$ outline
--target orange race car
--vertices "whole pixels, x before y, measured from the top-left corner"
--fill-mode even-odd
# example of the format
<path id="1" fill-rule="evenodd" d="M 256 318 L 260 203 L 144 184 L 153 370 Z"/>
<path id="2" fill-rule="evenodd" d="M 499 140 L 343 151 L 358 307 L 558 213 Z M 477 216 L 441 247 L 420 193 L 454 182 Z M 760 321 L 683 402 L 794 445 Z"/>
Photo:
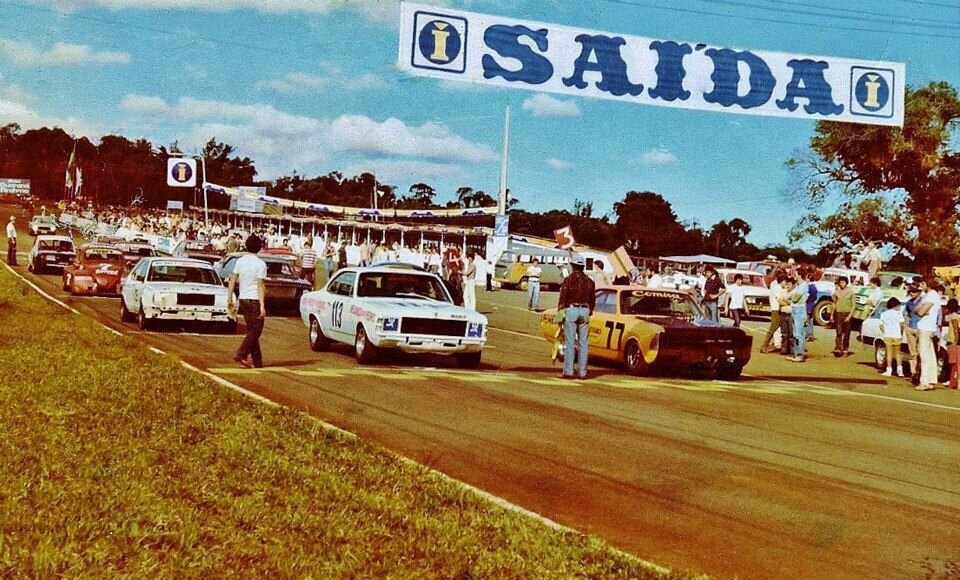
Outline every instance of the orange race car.
<path id="1" fill-rule="evenodd" d="M 94 243 L 81 246 L 72 262 L 65 267 L 63 273 L 63 289 L 73 294 L 102 295 L 116 296 L 120 294 L 121 281 L 125 271 L 124 252 L 117 247 L 100 243 Z"/>

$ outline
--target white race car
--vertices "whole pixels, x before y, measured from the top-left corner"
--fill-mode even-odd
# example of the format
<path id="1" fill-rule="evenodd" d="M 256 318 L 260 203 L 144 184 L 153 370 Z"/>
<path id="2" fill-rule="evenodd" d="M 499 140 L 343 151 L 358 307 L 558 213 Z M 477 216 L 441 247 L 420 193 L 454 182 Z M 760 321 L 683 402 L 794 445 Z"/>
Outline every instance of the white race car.
<path id="1" fill-rule="evenodd" d="M 880 316 L 886 309 L 886 304 L 879 304 L 873 311 L 868 318 L 864 320 L 858 338 L 863 344 L 874 347 L 874 363 L 878 370 L 884 370 L 886 366 L 886 346 L 880 328 Z M 942 326 L 940 338 L 934 341 L 936 350 L 937 362 L 938 382 L 943 382 L 949 380 L 950 370 L 946 348 L 948 329 Z M 905 361 L 907 358 L 909 348 L 905 338 L 900 346 Z M 903 374 L 907 372 L 906 364 L 902 370 Z"/>
<path id="2" fill-rule="evenodd" d="M 373 362 L 381 349 L 395 349 L 411 353 L 454 354 L 460 367 L 478 368 L 487 335 L 487 318 L 483 315 L 454 304 L 443 282 L 437 275 L 411 268 L 373 268 L 348 268 L 339 271 L 323 289 L 303 294 L 300 303 L 301 318 L 309 329 L 309 344 L 314 351 L 325 351 L 333 341 L 354 345 L 356 359 L 362 364 Z"/>
<path id="3" fill-rule="evenodd" d="M 151 328 L 157 320 L 203 321 L 232 334 L 237 322 L 229 317 L 227 303 L 227 290 L 211 264 L 200 260 L 157 257 L 148 257 L 141 260 L 122 282 L 121 303 L 121 320 L 128 322 L 136 319 L 142 331 Z"/>
<path id="4" fill-rule="evenodd" d="M 34 236 L 41 235 L 55 235 L 57 232 L 57 225 L 56 218 L 51 215 L 38 216 L 33 216 L 29 224 L 29 233 Z"/>

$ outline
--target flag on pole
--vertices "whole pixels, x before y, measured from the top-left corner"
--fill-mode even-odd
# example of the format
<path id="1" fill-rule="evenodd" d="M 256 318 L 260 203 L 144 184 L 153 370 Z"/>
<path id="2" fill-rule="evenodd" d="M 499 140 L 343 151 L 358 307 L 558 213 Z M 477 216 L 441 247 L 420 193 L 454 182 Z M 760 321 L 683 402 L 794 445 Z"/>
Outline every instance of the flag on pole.
<path id="1" fill-rule="evenodd" d="M 75 196 L 79 197 L 80 195 L 83 182 L 81 168 L 76 166 L 75 190 Z"/>
<path id="2" fill-rule="evenodd" d="M 572 249 L 576 243 L 570 226 L 567 226 L 554 230 L 554 233 L 557 244 L 560 249 Z"/>
<path id="3" fill-rule="evenodd" d="M 65 191 L 67 198 L 70 198 L 73 191 L 74 185 L 73 171 L 76 167 L 76 142 L 74 142 L 74 146 L 69 158 L 65 174 Z"/>

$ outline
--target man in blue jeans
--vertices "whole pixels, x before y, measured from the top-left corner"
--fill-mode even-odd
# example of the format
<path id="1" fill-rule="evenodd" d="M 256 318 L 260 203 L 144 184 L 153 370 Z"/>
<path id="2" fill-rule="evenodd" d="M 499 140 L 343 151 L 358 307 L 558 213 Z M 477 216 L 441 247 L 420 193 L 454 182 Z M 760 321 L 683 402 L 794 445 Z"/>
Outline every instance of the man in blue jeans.
<path id="1" fill-rule="evenodd" d="M 573 273 L 565 279 L 560 289 L 559 308 L 566 311 L 563 324 L 565 345 L 564 356 L 564 370 L 562 378 L 574 379 L 574 358 L 576 355 L 577 377 L 585 380 L 587 373 L 589 327 L 589 320 L 595 306 L 596 297 L 594 281 L 584 273 L 585 261 L 582 256 L 574 256 L 571 262 Z"/>
<path id="2" fill-rule="evenodd" d="M 709 319 L 719 323 L 719 318 L 718 303 L 720 295 L 723 293 L 724 285 L 717 272 L 712 266 L 708 266 L 706 270 L 706 279 L 704 286 L 702 304 L 707 312 Z"/>
<path id="3" fill-rule="evenodd" d="M 540 278 L 542 274 L 542 269 L 537 258 L 533 258 L 531 265 L 527 268 L 526 277 L 527 275 L 528 309 L 536 311 L 539 310 L 540 288 Z"/>

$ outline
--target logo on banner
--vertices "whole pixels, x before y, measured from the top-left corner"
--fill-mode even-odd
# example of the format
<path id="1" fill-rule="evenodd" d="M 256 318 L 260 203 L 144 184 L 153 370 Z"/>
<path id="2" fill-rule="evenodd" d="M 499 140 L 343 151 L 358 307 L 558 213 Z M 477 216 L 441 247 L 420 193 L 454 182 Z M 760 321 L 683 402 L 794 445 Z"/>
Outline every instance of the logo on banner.
<path id="1" fill-rule="evenodd" d="M 194 187 L 196 184 L 196 160 L 185 158 L 170 158 L 168 161 L 167 184 L 172 187 Z"/>
<path id="2" fill-rule="evenodd" d="M 889 118 L 894 115 L 893 89 L 895 77 L 895 71 L 887 69 L 874 69 L 855 66 L 851 68 L 851 95 L 850 112 L 854 115 Z"/>
<path id="3" fill-rule="evenodd" d="M 414 46 L 411 63 L 413 67 L 461 73 L 466 70 L 467 20 L 461 17 L 425 12 L 417 12 L 414 17 Z"/>

